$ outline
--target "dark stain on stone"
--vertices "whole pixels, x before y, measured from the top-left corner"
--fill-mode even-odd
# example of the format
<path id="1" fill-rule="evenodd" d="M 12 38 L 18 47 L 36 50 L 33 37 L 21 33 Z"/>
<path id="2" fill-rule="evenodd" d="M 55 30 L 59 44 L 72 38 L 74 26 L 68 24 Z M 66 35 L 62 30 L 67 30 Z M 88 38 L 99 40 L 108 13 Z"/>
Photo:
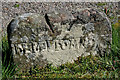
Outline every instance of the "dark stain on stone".
<path id="1" fill-rule="evenodd" d="M 80 43 L 83 43 L 83 41 L 80 37 Z"/>
<path id="2" fill-rule="evenodd" d="M 36 52 L 34 50 L 34 49 L 33 45 L 34 47 L 33 43 L 31 43 L 32 47 L 32 53 Z"/>
<path id="3" fill-rule="evenodd" d="M 23 51 L 24 55 L 26 52 L 26 50 L 24 48 Z"/>

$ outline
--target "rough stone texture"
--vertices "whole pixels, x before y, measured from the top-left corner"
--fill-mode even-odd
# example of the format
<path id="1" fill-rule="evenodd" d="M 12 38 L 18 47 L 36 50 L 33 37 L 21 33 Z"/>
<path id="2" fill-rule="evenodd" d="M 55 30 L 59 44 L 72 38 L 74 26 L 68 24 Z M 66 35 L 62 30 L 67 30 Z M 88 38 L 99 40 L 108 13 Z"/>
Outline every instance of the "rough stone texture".
<path id="1" fill-rule="evenodd" d="M 33 2 L 4 2 L 6 1 L 2 2 L 2 27 L 2 31 L 3 29 L 2 33 L 0 32 L 1 34 L 5 35 L 7 30 L 7 28 L 6 30 L 8 24 L 11 20 L 12 19 L 18 16 L 19 15 L 26 13 L 36 13 L 40 14 L 38 13 L 42 14 L 52 11 L 61 9 L 64 10 L 68 11 L 72 13 L 74 10 L 78 10 L 82 8 L 97 8 L 98 10 L 99 11 L 104 12 L 105 7 L 108 10 L 110 10 L 107 15 L 110 20 L 112 23 L 116 23 L 117 21 L 116 19 L 118 14 L 120 14 L 120 12 L 118 12 L 119 8 L 118 10 L 118 2 L 98 2 L 100 1 L 96 2 L 63 2 L 65 1 L 61 2 L 36 2 L 36 0 Z"/>
<path id="2" fill-rule="evenodd" d="M 40 67 L 44 66 L 49 63 L 51 63 L 56 66 L 58 66 L 67 62 L 74 62 L 74 60 L 77 60 L 77 57 L 82 56 L 91 55 L 89 54 L 96 55 L 103 55 L 110 50 L 111 42 L 112 41 L 111 24 L 105 14 L 100 12 L 95 9 L 92 9 L 88 8 L 86 9 L 81 9 L 74 11 L 71 13 L 67 11 L 59 11 L 61 10 L 52 11 L 43 15 L 41 14 L 31 13 L 27 13 L 20 16 L 11 21 L 11 22 L 8 26 L 8 35 L 9 43 L 11 47 L 13 55 L 14 63 L 19 64 L 19 68 L 21 68 L 23 72 L 24 71 L 29 70 L 32 66 L 36 66 Z"/>

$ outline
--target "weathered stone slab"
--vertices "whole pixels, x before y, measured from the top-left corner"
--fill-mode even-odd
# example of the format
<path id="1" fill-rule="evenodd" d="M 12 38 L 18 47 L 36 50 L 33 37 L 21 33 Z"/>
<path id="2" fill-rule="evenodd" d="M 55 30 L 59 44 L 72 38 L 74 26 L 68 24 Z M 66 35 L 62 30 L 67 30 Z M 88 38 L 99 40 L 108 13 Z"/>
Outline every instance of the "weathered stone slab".
<path id="1" fill-rule="evenodd" d="M 51 63 L 56 66 L 58 66 L 67 62 L 75 62 L 73 61 L 78 59 L 76 58 L 84 54 L 84 56 L 92 54 L 93 55 L 100 55 L 100 56 L 106 53 L 106 51 L 110 49 L 112 38 L 112 32 L 111 25 L 107 17 L 104 13 L 98 12 L 97 10 L 93 9 L 82 9 L 69 14 L 65 12 L 53 12 L 47 13 L 44 15 L 33 13 L 27 13 L 20 16 L 11 21 L 11 22 L 8 26 L 8 35 L 9 43 L 11 47 L 13 55 L 14 63 L 19 64 L 19 68 L 21 68 L 23 72 L 24 71 L 29 69 L 33 66 L 37 66 L 40 67 L 44 66 L 49 63 Z"/>

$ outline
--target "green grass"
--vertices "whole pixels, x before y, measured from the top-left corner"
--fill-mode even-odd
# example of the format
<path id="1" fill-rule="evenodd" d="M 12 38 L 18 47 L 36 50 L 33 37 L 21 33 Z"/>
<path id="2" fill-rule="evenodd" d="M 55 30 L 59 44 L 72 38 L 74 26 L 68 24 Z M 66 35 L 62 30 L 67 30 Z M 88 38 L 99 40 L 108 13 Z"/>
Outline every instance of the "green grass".
<path id="1" fill-rule="evenodd" d="M 14 65 L 12 58 L 11 52 L 9 48 L 8 43 L 7 36 L 6 36 L 2 38 L 2 78 L 9 78 L 13 77 L 16 72 L 15 69 L 15 68 L 18 66 Z"/>
<path id="2" fill-rule="evenodd" d="M 16 8 L 20 6 L 19 4 L 15 4 L 14 7 Z"/>
<path id="3" fill-rule="evenodd" d="M 99 3 L 101 2 L 97 3 L 97 6 L 103 6 L 107 4 L 105 3 Z"/>
<path id="4" fill-rule="evenodd" d="M 82 57 L 82 56 L 78 58 L 78 60 L 73 63 L 67 63 L 58 67 L 55 67 L 50 64 L 43 68 L 39 69 L 35 67 L 33 68 L 32 69 L 30 73 L 26 73 L 17 75 L 16 77 L 21 78 L 27 77 L 32 78 L 30 77 L 45 78 L 119 78 L 120 76 L 120 45 L 120 27 L 114 28 L 116 26 L 112 25 L 112 38 L 111 53 L 109 54 L 107 54 L 103 57 L 88 55 L 90 56 Z M 6 63 L 6 55 L 4 57 L 4 59 L 2 64 L 3 68 L 2 73 L 3 77 L 13 77 L 13 75 L 17 72 L 13 69 L 17 67 L 16 65 L 15 67 L 13 63 L 9 63 L 12 61 L 7 62 L 7 66 Z M 8 54 L 10 51 L 9 52 L 8 42 L 5 36 L 2 41 L 3 41 L 3 54 L 4 54 Z"/>

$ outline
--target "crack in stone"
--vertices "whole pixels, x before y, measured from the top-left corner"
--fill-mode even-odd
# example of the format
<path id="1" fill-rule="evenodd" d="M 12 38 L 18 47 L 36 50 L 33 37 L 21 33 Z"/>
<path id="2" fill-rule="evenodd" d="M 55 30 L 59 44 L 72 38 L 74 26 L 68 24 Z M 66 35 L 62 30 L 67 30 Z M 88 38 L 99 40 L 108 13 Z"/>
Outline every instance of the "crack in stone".
<path id="1" fill-rule="evenodd" d="M 54 33 L 53 26 L 50 22 L 50 21 L 47 14 L 45 14 L 45 19 L 49 27 L 50 31 L 52 31 L 52 33 Z"/>

